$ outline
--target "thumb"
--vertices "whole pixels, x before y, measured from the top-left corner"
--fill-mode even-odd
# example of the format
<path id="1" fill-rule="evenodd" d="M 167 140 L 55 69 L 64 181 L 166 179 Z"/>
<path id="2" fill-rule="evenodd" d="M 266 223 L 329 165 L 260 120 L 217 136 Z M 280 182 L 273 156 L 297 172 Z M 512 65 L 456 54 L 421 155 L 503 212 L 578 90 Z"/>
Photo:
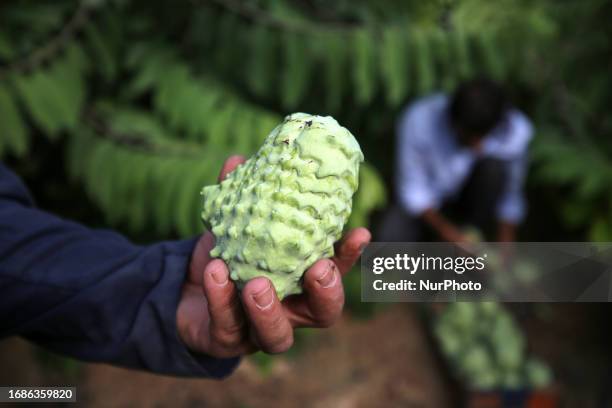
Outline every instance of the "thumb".
<path id="1" fill-rule="evenodd" d="M 238 166 L 246 161 L 245 156 L 237 155 L 233 155 L 228 158 L 224 163 L 218 178 L 219 183 L 224 180 L 230 172 L 231 172 Z"/>

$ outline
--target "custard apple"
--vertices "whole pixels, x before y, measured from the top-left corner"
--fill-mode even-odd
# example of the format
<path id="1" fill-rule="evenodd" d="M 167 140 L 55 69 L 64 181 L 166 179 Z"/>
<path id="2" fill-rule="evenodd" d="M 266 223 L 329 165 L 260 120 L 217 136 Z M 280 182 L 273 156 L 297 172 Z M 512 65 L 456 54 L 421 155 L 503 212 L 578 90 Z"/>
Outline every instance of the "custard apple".
<path id="1" fill-rule="evenodd" d="M 339 239 L 352 207 L 352 197 L 358 186 L 359 165 L 364 159 L 359 144 L 351 133 L 332 118 L 299 113 L 290 114 L 268 135 L 258 152 L 228 175 L 220 184 L 204 187 L 202 218 L 206 226 L 216 236 L 216 245 L 209 254 L 214 257 L 220 257 L 228 264 L 232 278 L 241 289 L 248 280 L 258 276 L 265 276 L 272 281 L 280 299 L 302 291 L 300 277 L 316 260 L 334 255 L 333 243 Z"/>

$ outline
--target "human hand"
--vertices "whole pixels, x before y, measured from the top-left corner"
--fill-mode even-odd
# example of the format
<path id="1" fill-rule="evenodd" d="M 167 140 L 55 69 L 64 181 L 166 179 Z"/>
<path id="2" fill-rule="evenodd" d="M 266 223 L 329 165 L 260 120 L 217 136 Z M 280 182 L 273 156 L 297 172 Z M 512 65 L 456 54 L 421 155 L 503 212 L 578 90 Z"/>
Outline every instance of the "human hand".
<path id="1" fill-rule="evenodd" d="M 459 228 L 452 224 L 449 224 L 443 227 L 440 231 L 440 235 L 443 240 L 451 243 L 462 244 L 471 244 L 475 242 L 469 235 L 465 233 Z"/>
<path id="2" fill-rule="evenodd" d="M 280 353 L 289 349 L 293 342 L 293 329 L 301 327 L 329 327 L 340 317 L 344 302 L 344 292 L 341 277 L 349 271 L 360 255 L 363 248 L 370 240 L 371 235 L 366 228 L 356 228 L 347 233 L 341 241 L 336 244 L 334 257 L 330 259 L 321 259 L 306 271 L 303 280 L 304 294 L 286 297 L 281 303 L 278 298 L 271 282 L 265 277 L 254 278 L 239 292 L 229 277 L 228 266 L 220 259 L 211 259 L 209 253 L 215 244 L 215 237 L 209 232 L 205 233 L 198 242 L 192 256 L 188 277 L 184 285 L 177 312 L 177 327 L 180 338 L 191 350 L 220 358 L 233 357 L 261 350 L 270 353 Z M 218 180 L 223 180 L 227 174 L 245 160 L 239 156 L 231 156 L 224 165 Z"/>
<path id="3" fill-rule="evenodd" d="M 469 237 L 459 228 L 454 224 L 448 220 L 435 208 L 429 208 L 422 212 L 421 218 L 437 233 L 441 240 L 452 243 L 460 244 L 469 242 Z"/>

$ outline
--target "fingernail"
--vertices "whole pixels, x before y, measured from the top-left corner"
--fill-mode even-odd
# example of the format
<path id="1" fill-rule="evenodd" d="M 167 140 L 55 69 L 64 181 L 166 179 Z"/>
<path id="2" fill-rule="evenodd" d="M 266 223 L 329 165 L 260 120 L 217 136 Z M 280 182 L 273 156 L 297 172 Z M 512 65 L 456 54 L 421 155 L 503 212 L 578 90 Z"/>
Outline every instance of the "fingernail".
<path id="1" fill-rule="evenodd" d="M 268 284 L 266 288 L 257 293 L 252 296 L 256 304 L 259 309 L 264 310 L 270 307 L 274 301 L 274 297 L 271 286 Z"/>
<path id="2" fill-rule="evenodd" d="M 328 288 L 334 285 L 336 280 L 335 267 L 334 263 L 330 261 L 322 275 L 317 279 L 317 282 L 324 288 Z"/>
<path id="3" fill-rule="evenodd" d="M 211 272 L 212 277 L 215 283 L 220 286 L 225 286 L 228 282 L 228 275 L 226 271 L 222 270 L 218 270 Z"/>

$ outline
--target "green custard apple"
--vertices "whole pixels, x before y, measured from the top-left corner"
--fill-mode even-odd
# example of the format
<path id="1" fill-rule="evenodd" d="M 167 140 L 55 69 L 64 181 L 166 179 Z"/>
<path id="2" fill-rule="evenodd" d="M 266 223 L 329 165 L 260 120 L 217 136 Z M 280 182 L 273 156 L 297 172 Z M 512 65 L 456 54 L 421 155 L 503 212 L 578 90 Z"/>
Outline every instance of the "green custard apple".
<path id="1" fill-rule="evenodd" d="M 233 279 L 241 289 L 247 281 L 255 277 L 264 276 L 271 280 L 280 298 L 301 292 L 301 278 L 306 269 L 319 259 L 332 256 L 334 252 L 333 245 L 340 237 L 351 212 L 353 195 L 358 187 L 359 167 L 364 158 L 358 143 L 352 134 L 332 118 L 299 113 L 290 114 L 268 135 L 258 152 L 228 175 L 220 184 L 205 187 L 202 191 L 204 201 L 202 215 L 205 225 L 216 236 L 216 244 L 210 256 L 222 258 L 228 265 Z"/>

